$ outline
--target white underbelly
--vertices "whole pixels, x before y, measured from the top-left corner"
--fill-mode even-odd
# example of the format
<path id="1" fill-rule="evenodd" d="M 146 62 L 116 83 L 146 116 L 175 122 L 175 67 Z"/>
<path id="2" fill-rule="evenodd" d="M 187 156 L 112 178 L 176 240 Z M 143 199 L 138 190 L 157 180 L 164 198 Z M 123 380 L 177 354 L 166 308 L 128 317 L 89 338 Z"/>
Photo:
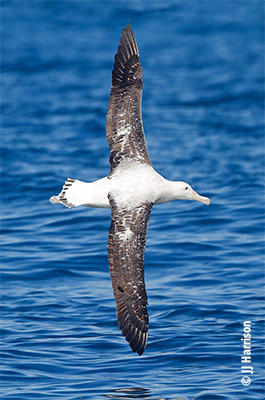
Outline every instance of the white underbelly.
<path id="1" fill-rule="evenodd" d="M 119 168 L 110 178 L 106 177 L 91 183 L 88 183 L 76 180 L 67 192 L 69 202 L 77 206 L 81 205 L 89 207 L 106 208 L 110 208 L 108 195 L 111 194 L 118 206 L 122 208 L 134 207 L 142 203 L 147 202 L 157 203 L 161 195 L 161 189 L 163 186 L 165 181 L 163 177 L 158 174 L 151 166 L 133 163 L 131 166 L 124 168 Z"/>
<path id="2" fill-rule="evenodd" d="M 162 178 L 159 174 L 155 172 L 151 166 L 138 164 L 119 172 L 110 179 L 110 190 L 111 194 L 115 199 L 119 207 L 132 207 L 145 202 L 150 202 L 155 203 L 159 197 L 164 178 Z"/>

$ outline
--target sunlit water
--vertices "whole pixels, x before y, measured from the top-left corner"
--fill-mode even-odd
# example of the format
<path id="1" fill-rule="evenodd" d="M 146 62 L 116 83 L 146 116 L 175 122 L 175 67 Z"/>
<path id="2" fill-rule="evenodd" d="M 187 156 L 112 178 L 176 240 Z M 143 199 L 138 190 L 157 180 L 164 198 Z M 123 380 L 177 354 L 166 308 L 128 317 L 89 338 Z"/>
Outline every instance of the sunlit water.
<path id="1" fill-rule="evenodd" d="M 211 1 L 154 2 L 82 1 L 2 1 L 2 330 L 2 398 L 16 400 L 49 399 L 172 399 L 234 400 L 263 399 L 262 379 L 263 263 L 263 53 L 263 1 Z M 92 181 L 108 174 L 108 150 L 105 134 L 105 123 L 113 60 L 122 29 L 129 21 L 139 44 L 144 75 L 143 116 L 149 151 L 154 167 L 170 180 L 186 180 L 200 193 L 211 198 L 211 206 L 181 201 L 153 207 L 149 228 L 146 252 L 146 279 L 149 302 L 150 334 L 146 351 L 141 358 L 131 352 L 118 327 L 109 275 L 106 245 L 111 213 L 107 210 L 79 208 L 70 210 L 49 204 L 49 197 L 59 192 L 66 177 Z M 241 384 L 241 365 L 243 324 L 245 320 L 251 321 L 253 374 L 248 388 Z"/>

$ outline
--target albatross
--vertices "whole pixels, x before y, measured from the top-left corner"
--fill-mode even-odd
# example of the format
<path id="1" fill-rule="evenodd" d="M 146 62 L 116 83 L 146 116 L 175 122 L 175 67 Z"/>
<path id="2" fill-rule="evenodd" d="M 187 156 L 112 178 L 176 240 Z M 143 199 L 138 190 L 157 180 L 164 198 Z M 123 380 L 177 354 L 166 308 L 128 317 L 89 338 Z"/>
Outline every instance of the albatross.
<path id="1" fill-rule="evenodd" d="M 106 122 L 106 133 L 108 144 L 110 148 L 110 171 L 108 176 L 93 182 L 85 182 L 75 179 L 68 178 L 58 196 L 52 196 L 49 201 L 54 204 L 61 204 L 69 208 L 81 206 L 105 208 L 111 208 L 111 222 L 107 245 L 109 261 L 109 266 L 114 296 L 116 301 L 116 313 L 120 329 L 134 352 L 142 355 L 146 347 L 147 342 L 149 322 L 147 308 L 147 298 L 144 275 L 144 264 L 145 248 L 148 224 L 151 212 L 153 206 L 175 200 L 196 200 L 209 206 L 209 198 L 199 195 L 188 183 L 180 181 L 169 181 L 156 172 L 152 166 L 148 152 L 143 128 L 141 108 L 142 90 L 143 85 L 142 76 L 142 70 L 137 43 L 130 24 L 122 32 L 120 42 L 115 58 L 114 67 L 112 73 L 112 82 Z"/>

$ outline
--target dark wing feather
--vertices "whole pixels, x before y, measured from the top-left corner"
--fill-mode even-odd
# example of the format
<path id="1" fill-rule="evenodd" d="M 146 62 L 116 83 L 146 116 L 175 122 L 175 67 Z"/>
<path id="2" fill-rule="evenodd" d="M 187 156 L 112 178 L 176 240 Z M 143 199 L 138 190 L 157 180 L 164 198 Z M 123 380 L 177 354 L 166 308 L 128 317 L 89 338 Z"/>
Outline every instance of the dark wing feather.
<path id="1" fill-rule="evenodd" d="M 144 276 L 144 257 L 147 229 L 152 207 L 152 203 L 146 203 L 129 211 L 125 209 L 118 209 L 114 199 L 110 195 L 111 215 L 112 220 L 110 228 L 108 242 L 109 264 L 114 296 L 116 301 L 116 307 L 119 326 L 133 351 L 141 355 L 144 351 L 147 343 L 148 329 L 147 296 L 146 294 Z"/>
<path id="2" fill-rule="evenodd" d="M 112 72 L 112 84 L 107 115 L 106 130 L 107 139 L 110 149 L 110 175 L 123 159 L 132 159 L 139 162 L 151 164 L 146 144 L 142 121 L 141 109 L 142 87 L 142 70 L 136 40 L 129 24 L 122 32 L 120 43 L 115 59 L 114 68 Z"/>

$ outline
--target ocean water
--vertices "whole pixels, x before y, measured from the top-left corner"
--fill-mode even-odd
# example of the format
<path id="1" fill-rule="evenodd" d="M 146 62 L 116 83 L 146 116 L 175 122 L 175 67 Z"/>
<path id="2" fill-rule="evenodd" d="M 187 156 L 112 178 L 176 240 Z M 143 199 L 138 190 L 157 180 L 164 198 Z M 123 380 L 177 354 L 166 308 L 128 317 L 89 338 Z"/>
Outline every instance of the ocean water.
<path id="1" fill-rule="evenodd" d="M 263 351 L 264 321 L 263 299 L 264 277 L 264 232 L 263 223 L 264 201 L 264 47 L 263 43 L 264 13 L 262 1 L 207 0 L 197 1 L 41 1 L 1 1 L 2 119 L 1 139 L 2 151 L 2 377 L 1 398 L 11 400 L 56 399 L 146 399 L 255 400 L 264 398 L 264 355 Z M 113 61 L 122 29 L 130 21 L 139 45 L 144 77 L 143 114 L 148 149 L 155 169 L 168 179 L 188 181 L 200 194 L 210 197 L 211 205 L 207 207 L 199 203 L 180 201 L 154 207 L 150 219 L 146 251 L 146 282 L 149 301 L 150 333 L 147 348 L 142 358 L 131 352 L 118 327 L 109 274 L 106 244 L 110 222 L 110 210 L 81 208 L 70 209 L 49 204 L 49 197 L 58 193 L 67 176 L 90 182 L 107 175 L 109 150 L 105 136 L 105 125 Z M 242 337 L 244 321 L 251 321 L 251 383 L 245 387 L 241 382 Z"/>

